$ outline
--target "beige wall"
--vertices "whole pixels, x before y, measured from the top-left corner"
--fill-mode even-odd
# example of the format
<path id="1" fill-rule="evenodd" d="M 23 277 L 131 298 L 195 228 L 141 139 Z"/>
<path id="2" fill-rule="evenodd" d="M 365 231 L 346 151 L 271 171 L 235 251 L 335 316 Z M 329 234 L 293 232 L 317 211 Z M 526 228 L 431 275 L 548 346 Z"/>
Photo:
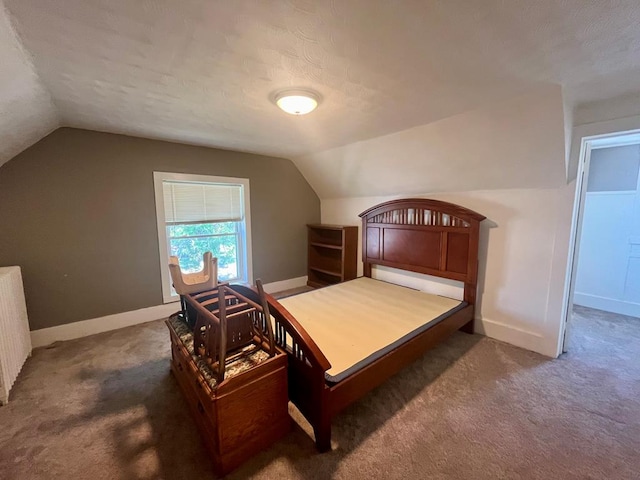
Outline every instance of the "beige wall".
<path id="1" fill-rule="evenodd" d="M 57 130 L 0 168 L 0 265 L 18 265 L 22 267 L 31 326 L 33 330 L 161 304 L 162 298 L 152 171 L 160 171 L 250 178 L 254 278 L 268 283 L 306 275 L 306 223 L 319 222 L 320 204 L 317 196 L 290 160 L 67 128 Z"/>

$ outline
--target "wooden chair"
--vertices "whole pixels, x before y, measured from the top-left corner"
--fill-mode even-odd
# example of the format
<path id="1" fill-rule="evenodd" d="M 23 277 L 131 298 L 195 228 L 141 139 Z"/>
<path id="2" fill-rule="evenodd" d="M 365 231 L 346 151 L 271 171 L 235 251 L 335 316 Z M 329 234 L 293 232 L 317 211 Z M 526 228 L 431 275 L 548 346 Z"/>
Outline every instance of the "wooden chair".
<path id="1" fill-rule="evenodd" d="M 175 291 L 180 295 L 181 309 L 179 313 L 192 329 L 195 324 L 195 312 L 188 305 L 186 301 L 186 295 L 202 292 L 214 289 L 218 284 L 217 272 L 218 270 L 218 262 L 216 257 L 212 257 L 212 252 L 208 251 L 203 254 L 203 267 L 201 271 L 189 273 L 184 273 L 180 267 L 179 258 L 176 256 L 169 256 L 169 269 L 172 282 Z"/>

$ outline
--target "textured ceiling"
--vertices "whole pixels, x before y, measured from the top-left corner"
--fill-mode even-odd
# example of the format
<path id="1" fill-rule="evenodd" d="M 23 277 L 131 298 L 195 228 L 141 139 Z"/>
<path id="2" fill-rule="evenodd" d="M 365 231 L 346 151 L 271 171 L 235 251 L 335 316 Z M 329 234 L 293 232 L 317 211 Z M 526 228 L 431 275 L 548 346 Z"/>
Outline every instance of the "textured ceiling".
<path id="1" fill-rule="evenodd" d="M 291 157 L 331 148 L 429 123 L 502 100 L 544 84 L 561 84 L 571 103 L 591 101 L 636 91 L 640 83 L 640 10 L 638 0 L 404 0 L 400 2 L 374 0 L 5 0 L 8 10 L 64 125 Z M 325 98 L 317 112 L 298 119 L 280 112 L 267 99 L 274 90 L 289 86 L 312 87 Z M 43 97 L 35 80 L 31 96 Z M 1 38 L 0 52 L 14 40 Z M 5 104 L 7 87 L 3 85 L 0 100 Z M 3 139 L 9 126 L 1 124 Z"/>
<path id="2" fill-rule="evenodd" d="M 463 113 L 440 121 L 336 148 L 295 158 L 294 162 L 321 199 L 356 197 L 360 196 L 421 195 L 427 193 L 522 188 L 556 188 L 566 184 L 564 157 L 564 117 L 561 87 L 552 85 L 538 88 L 526 93 L 484 108 Z"/>
<path id="3" fill-rule="evenodd" d="M 9 18 L 1 2 L 0 4 L 0 162 L 0 166 L 8 160 L 32 144 L 36 142 L 59 125 L 57 115 L 48 93 L 41 84 L 35 72 L 27 54 L 23 49 L 10 23 Z"/>

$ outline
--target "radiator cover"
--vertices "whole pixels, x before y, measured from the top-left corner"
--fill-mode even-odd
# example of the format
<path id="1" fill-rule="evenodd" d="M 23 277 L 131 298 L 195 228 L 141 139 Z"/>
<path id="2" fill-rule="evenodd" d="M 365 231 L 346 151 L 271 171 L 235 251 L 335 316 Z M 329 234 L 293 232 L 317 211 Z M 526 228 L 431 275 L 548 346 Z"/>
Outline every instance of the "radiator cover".
<path id="1" fill-rule="evenodd" d="M 1 267 L 0 272 L 0 404 L 7 404 L 9 397 L 9 393 L 32 349 L 21 272 L 19 267 Z"/>

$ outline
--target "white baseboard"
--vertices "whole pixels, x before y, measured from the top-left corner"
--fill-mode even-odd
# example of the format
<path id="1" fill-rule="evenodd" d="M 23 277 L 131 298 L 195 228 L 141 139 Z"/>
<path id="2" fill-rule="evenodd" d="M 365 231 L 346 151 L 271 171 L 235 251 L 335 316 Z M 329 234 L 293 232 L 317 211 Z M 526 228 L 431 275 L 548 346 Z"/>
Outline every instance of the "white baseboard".
<path id="1" fill-rule="evenodd" d="M 270 293 L 274 293 L 295 288 L 301 287 L 306 285 L 308 277 L 307 276 L 298 277 L 286 280 L 269 283 L 263 285 L 265 292 Z"/>
<path id="2" fill-rule="evenodd" d="M 611 298 L 577 292 L 574 292 L 574 304 L 587 307 L 635 317 L 640 317 L 640 304 Z"/>
<path id="3" fill-rule="evenodd" d="M 33 348 L 49 345 L 57 341 L 69 340 L 78 338 L 165 318 L 179 310 L 180 306 L 178 302 L 164 304 L 87 320 L 31 331 L 31 340 Z M 305 276 L 286 280 L 264 284 L 264 288 L 267 293 L 272 293 L 306 285 L 307 277 Z"/>
<path id="4" fill-rule="evenodd" d="M 547 338 L 540 334 L 492 320 L 484 318 L 475 320 L 475 332 L 500 341 L 553 358 L 557 357 L 557 346 L 554 341 Z"/>
<path id="5" fill-rule="evenodd" d="M 42 329 L 31 331 L 31 339 L 33 347 L 45 346 L 55 342 L 74 339 L 156 320 L 167 317 L 177 311 L 180 307 L 178 302 L 165 304 L 101 317 Z"/>

